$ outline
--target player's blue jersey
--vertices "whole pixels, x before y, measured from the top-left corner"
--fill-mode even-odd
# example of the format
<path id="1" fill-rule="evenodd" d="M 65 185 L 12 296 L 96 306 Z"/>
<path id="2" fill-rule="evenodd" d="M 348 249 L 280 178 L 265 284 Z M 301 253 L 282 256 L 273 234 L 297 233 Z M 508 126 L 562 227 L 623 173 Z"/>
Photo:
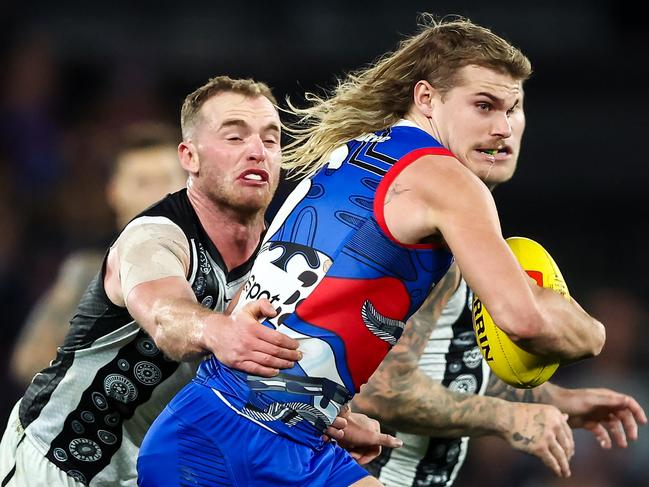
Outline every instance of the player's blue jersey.
<path id="1" fill-rule="evenodd" d="M 428 244 L 406 245 L 394 240 L 386 226 L 383 213 L 387 189 L 400 171 L 422 156 L 432 154 L 453 156 L 438 141 L 409 122 L 402 121 L 389 129 L 355 139 L 333 152 L 327 165 L 299 184 L 280 209 L 269 229 L 238 303 L 238 308 L 255 299 L 268 298 L 279 313 L 263 323 L 299 341 L 303 357 L 295 366 L 272 378 L 253 376 L 231 370 L 212 357 L 201 364 L 197 378 L 221 393 L 220 397 L 241 414 L 276 432 L 307 442 L 318 437 L 371 375 L 402 333 L 405 322 L 421 305 L 431 289 L 448 270 L 453 258 L 447 248 Z"/>

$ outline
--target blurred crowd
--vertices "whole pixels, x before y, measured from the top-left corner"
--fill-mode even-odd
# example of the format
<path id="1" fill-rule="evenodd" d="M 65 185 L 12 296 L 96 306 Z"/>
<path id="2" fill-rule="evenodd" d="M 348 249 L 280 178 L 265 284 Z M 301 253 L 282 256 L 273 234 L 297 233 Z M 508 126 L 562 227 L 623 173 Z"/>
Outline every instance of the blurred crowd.
<path id="1" fill-rule="evenodd" d="M 175 117 L 183 92 L 164 97 L 161 88 L 163 81 L 127 62 L 104 70 L 62 63 L 48 39 L 26 35 L 0 51 L 2 66 L 0 97 L 0 298 L 3 324 L 0 330 L 1 383 L 0 422 L 4 425 L 11 408 L 24 391 L 24 379 L 11 365 L 15 343 L 31 309 L 56 278 L 61 264 L 70 253 L 86 248 L 105 248 L 115 231 L 115 216 L 107 203 L 106 186 L 123 128 L 137 122 L 155 121 L 178 125 Z M 640 440 L 627 450 L 602 451 L 589 434 L 576 434 L 577 452 L 572 463 L 573 478 L 557 481 L 537 460 L 512 451 L 504 442 L 491 438 L 476 441 L 470 449 L 468 464 L 459 477 L 456 485 L 504 486 L 600 486 L 649 485 L 649 432 L 645 427 L 640 433 Z M 645 289 L 610 287 L 604 278 L 600 283 L 590 282 L 579 289 L 584 306 L 607 326 L 608 338 L 604 351 L 598 359 L 562 369 L 557 376 L 559 384 L 576 387 L 602 386 L 633 394 L 645 408 L 649 407 L 649 362 L 645 359 L 648 349 L 644 338 L 649 316 L 644 305 Z"/>
<path id="2" fill-rule="evenodd" d="M 3 53 L 0 99 L 0 292 L 3 307 L 2 348 L 2 389 L 6 391 L 0 404 L 0 414 L 4 420 L 8 415 L 11 405 L 22 393 L 25 385 L 14 383 L 9 365 L 14 342 L 30 309 L 57 276 L 61 262 L 71 252 L 86 248 L 105 248 L 115 232 L 115 216 L 107 203 L 106 186 L 125 128 L 139 122 L 166 122 L 176 129 L 177 121 L 167 119 L 162 115 L 164 105 L 154 97 L 155 90 L 144 87 L 125 70 L 111 71 L 112 78 L 103 78 L 110 73 L 95 73 L 101 80 L 90 81 L 92 73 L 71 69 L 60 64 L 48 39 L 30 37 L 22 40 Z M 135 186 L 134 191 L 146 191 Z"/>

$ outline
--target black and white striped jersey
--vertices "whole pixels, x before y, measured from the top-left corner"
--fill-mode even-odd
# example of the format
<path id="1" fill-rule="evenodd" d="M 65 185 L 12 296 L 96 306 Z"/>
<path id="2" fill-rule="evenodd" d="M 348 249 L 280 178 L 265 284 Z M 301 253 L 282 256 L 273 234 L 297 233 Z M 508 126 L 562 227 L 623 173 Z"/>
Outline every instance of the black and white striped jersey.
<path id="1" fill-rule="evenodd" d="M 174 394 L 194 377 L 197 364 L 179 363 L 167 359 L 154 342 L 134 321 L 126 309 L 115 305 L 108 299 L 103 286 L 105 259 L 104 264 L 85 292 L 71 321 L 68 334 L 51 365 L 35 376 L 20 404 L 20 421 L 27 435 L 49 460 L 71 476 L 89 485 L 134 486 L 137 478 L 136 461 L 139 447 L 148 428 Z M 222 312 L 239 288 L 248 278 L 252 260 L 228 273 L 221 256 L 203 229 L 188 199 L 185 189 L 168 196 L 133 219 L 128 226 L 143 224 L 175 225 L 183 231 L 189 243 L 190 266 L 188 280 L 198 301 L 205 307 Z"/>
<path id="2" fill-rule="evenodd" d="M 419 366 L 422 371 L 451 390 L 469 394 L 484 394 L 488 382 L 489 368 L 482 356 L 476 341 L 471 319 L 472 295 L 465 281 L 461 280 L 458 288 L 443 311 L 419 361 Z M 404 445 L 398 449 L 384 448 L 380 456 L 367 466 L 368 470 L 388 487 L 446 487 L 452 485 L 465 459 L 469 438 L 434 438 L 386 430 L 403 440 Z"/>

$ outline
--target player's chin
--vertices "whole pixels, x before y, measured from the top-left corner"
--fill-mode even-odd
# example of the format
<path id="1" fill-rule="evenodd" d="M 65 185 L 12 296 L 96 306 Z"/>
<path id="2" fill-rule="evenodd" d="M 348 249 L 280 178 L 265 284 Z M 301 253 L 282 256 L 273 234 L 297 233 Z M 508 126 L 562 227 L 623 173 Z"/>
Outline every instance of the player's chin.
<path id="1" fill-rule="evenodd" d="M 514 169 L 511 169 L 502 167 L 500 168 L 493 168 L 485 179 L 485 183 L 492 185 L 496 185 L 504 183 L 508 181 L 512 178 L 514 173 Z"/>
<path id="2" fill-rule="evenodd" d="M 248 192 L 248 194 L 240 194 L 236 206 L 242 210 L 250 212 L 263 211 L 267 208 L 270 203 L 272 195 L 269 191 L 257 191 L 255 192 Z"/>
<path id="3" fill-rule="evenodd" d="M 513 159 L 505 159 L 507 160 L 497 161 L 493 164 L 487 164 L 489 175 L 489 179 L 496 183 L 502 183 L 507 181 L 512 178 L 515 172 L 516 168 L 516 161 Z M 485 166 L 483 163 L 483 169 Z"/>

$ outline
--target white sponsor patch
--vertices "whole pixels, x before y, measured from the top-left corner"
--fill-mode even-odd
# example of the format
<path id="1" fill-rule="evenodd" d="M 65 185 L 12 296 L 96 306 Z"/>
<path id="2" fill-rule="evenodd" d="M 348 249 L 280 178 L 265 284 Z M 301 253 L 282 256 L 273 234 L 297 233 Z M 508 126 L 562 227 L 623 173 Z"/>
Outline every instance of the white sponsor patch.
<path id="1" fill-rule="evenodd" d="M 287 314 L 293 313 L 297 305 L 310 294 L 325 275 L 325 266 L 332 261 L 327 255 L 310 248 L 289 243 L 277 242 L 267 242 L 261 248 L 249 277 L 243 288 L 236 310 L 240 309 L 249 302 L 264 298 L 270 301 L 274 308 L 278 310 L 278 316 L 267 320 L 277 328 L 282 317 Z"/>

